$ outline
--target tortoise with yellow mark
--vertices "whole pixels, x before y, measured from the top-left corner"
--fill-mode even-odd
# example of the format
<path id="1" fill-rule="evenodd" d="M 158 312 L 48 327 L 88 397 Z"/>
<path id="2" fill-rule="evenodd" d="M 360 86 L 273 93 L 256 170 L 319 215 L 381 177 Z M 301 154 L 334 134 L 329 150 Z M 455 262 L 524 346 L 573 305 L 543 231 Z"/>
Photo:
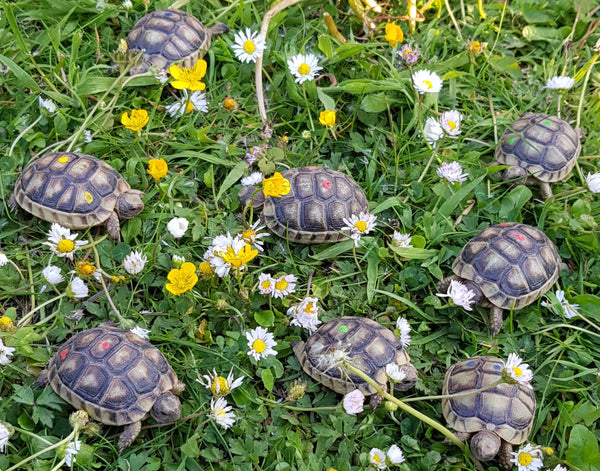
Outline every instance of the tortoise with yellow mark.
<path id="1" fill-rule="evenodd" d="M 50 222 L 54 222 L 71 229 L 82 229 L 102 224 L 106 225 L 109 235 L 116 240 L 120 240 L 120 227 L 119 218 L 128 219 L 140 213 L 145 206 L 142 200 L 143 192 L 132 189 L 125 179 L 108 164 L 92 156 L 79 153 L 46 153 L 41 157 L 29 163 L 23 170 L 16 183 L 11 202 L 13 207 L 17 205 L 36 216 Z"/>
<path id="2" fill-rule="evenodd" d="M 118 443 L 120 453 L 134 441 L 141 428 L 141 421 L 151 415 L 159 424 L 167 424 L 179 419 L 181 412 L 181 403 L 177 395 L 184 391 L 185 386 L 179 379 L 161 352 L 146 340 L 134 333 L 120 329 L 109 323 L 103 323 L 98 327 L 77 333 L 62 345 L 38 378 L 37 383 L 42 387 L 48 384 L 62 398 L 76 408 L 85 410 L 93 419 L 108 425 L 125 426 Z"/>

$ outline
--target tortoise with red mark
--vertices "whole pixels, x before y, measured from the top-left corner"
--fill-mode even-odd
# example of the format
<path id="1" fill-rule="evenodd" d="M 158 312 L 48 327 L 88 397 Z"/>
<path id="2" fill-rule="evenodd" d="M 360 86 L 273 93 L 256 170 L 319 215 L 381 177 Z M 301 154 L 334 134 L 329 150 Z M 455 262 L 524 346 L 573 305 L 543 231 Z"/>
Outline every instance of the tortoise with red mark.
<path id="1" fill-rule="evenodd" d="M 281 197 L 265 197 L 261 190 L 252 197 L 254 186 L 243 187 L 238 198 L 244 203 L 249 202 L 257 209 L 263 208 L 261 217 L 269 229 L 277 235 L 290 241 L 308 244 L 315 244 L 340 241 L 348 238 L 350 232 L 341 228 L 345 226 L 344 218 L 348 219 L 353 215 L 368 212 L 368 201 L 363 191 L 351 177 L 338 171 L 323 167 L 302 167 L 285 170 L 281 175 L 290 182 L 290 193 Z"/>
<path id="2" fill-rule="evenodd" d="M 82 229 L 101 224 L 106 225 L 109 235 L 116 240 L 120 240 L 120 225 L 119 218 L 128 219 L 140 213 L 144 207 L 142 191 L 132 189 L 128 183 L 116 170 L 106 163 L 90 155 L 78 153 L 59 153 L 49 152 L 31 162 L 23 169 L 15 185 L 14 192 L 11 198 L 11 206 L 18 206 L 44 220 L 57 223 L 71 229 Z"/>
<path id="3" fill-rule="evenodd" d="M 77 333 L 62 345 L 39 376 L 37 382 L 42 387 L 49 384 L 58 395 L 77 409 L 83 409 L 95 420 L 108 425 L 126 426 L 118 441 L 119 454 L 134 441 L 141 429 L 141 421 L 151 415 L 159 424 L 167 424 L 179 419 L 181 412 L 181 403 L 177 395 L 184 391 L 185 385 L 181 382 L 161 352 L 151 344 L 136 334 L 120 329 L 109 323 L 103 323 L 98 327 Z"/>
<path id="4" fill-rule="evenodd" d="M 562 261 L 552 241 L 541 231 L 529 225 L 516 223 L 500 223 L 487 228 L 468 242 L 456 258 L 452 267 L 454 275 L 441 281 L 437 289 L 445 291 L 453 279 L 464 283 L 466 287 L 475 293 L 474 304 L 490 308 L 490 328 L 492 337 L 502 328 L 503 310 L 518 310 L 532 303 L 549 290 L 559 277 Z"/>

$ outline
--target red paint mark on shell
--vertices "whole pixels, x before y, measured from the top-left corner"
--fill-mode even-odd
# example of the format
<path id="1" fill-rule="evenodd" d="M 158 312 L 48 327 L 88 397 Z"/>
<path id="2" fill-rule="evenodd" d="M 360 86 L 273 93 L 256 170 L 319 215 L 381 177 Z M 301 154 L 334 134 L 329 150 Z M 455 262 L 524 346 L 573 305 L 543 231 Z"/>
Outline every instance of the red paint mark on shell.
<path id="1" fill-rule="evenodd" d="M 66 349 L 61 352 L 60 351 L 60 356 L 61 360 L 64 360 L 67 355 L 69 351 L 69 349 Z"/>
<path id="2" fill-rule="evenodd" d="M 317 169 L 317 167 L 312 166 L 308 166 L 310 167 L 306 167 L 310 170 L 313 171 Z"/>
<path id="3" fill-rule="evenodd" d="M 102 348 L 106 350 L 107 349 L 110 347 L 110 343 L 108 342 L 103 342 L 102 344 Z"/>
<path id="4" fill-rule="evenodd" d="M 513 237 L 518 240 L 520 241 L 524 241 L 525 239 L 525 237 L 523 235 L 519 234 L 513 234 Z"/>
<path id="5" fill-rule="evenodd" d="M 328 180 L 323 180 L 322 183 L 322 185 L 325 189 L 330 190 L 332 187 L 332 182 Z"/>
<path id="6" fill-rule="evenodd" d="M 498 224 L 501 226 L 506 226 L 511 225 L 511 223 L 505 222 L 503 223 Z"/>

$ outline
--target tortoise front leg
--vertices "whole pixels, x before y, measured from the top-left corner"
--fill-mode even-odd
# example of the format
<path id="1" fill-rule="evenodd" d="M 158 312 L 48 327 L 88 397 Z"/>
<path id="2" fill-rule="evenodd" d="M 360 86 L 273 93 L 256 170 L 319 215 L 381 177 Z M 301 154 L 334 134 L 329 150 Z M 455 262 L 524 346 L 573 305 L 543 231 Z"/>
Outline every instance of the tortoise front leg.
<path id="1" fill-rule="evenodd" d="M 141 421 L 137 421 L 130 424 L 126 425 L 122 433 L 119 438 L 118 445 L 118 450 L 120 454 L 133 442 L 139 433 L 141 429 Z"/>
<path id="2" fill-rule="evenodd" d="M 496 306 L 492 306 L 490 311 L 489 328 L 490 326 L 491 336 L 493 337 L 498 334 L 502 327 L 503 321 L 503 309 Z"/>
<path id="3" fill-rule="evenodd" d="M 504 470 L 509 470 L 513 468 L 513 464 L 510 461 L 512 457 L 511 455 L 512 449 L 512 445 L 503 439 L 498 454 L 500 468 Z"/>
<path id="4" fill-rule="evenodd" d="M 107 231 L 110 237 L 117 242 L 120 242 L 121 239 L 120 234 L 120 223 L 119 218 L 116 212 L 113 212 L 106 222 Z"/>

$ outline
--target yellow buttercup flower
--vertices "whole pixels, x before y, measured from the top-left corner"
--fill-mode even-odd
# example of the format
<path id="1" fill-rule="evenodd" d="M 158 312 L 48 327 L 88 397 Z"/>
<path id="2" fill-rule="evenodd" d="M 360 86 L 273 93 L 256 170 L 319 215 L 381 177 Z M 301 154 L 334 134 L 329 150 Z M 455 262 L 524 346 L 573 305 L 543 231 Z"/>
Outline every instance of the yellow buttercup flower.
<path id="1" fill-rule="evenodd" d="M 272 178 L 264 179 L 262 180 L 263 188 L 263 192 L 265 197 L 270 196 L 276 197 L 280 197 L 289 193 L 291 188 L 288 180 L 283 177 L 281 173 L 275 172 Z"/>
<path id="2" fill-rule="evenodd" d="M 128 129 L 132 131 L 136 132 L 140 130 L 147 124 L 149 120 L 149 116 L 146 110 L 140 109 L 141 110 L 133 109 L 130 114 L 128 112 L 124 112 L 121 117 L 121 123 Z"/>
<path id="3" fill-rule="evenodd" d="M 170 282 L 165 285 L 165 288 L 171 293 L 175 295 L 180 295 L 192 289 L 198 281 L 198 277 L 196 273 L 196 266 L 190 262 L 184 262 L 179 269 L 175 268 L 170 271 L 167 277 Z"/>
<path id="4" fill-rule="evenodd" d="M 157 181 L 165 177 L 166 177 L 168 170 L 168 166 L 165 160 L 161 158 L 156 159 L 150 159 L 148 162 L 148 168 L 147 172 L 153 177 L 155 181 Z"/>
<path id="5" fill-rule="evenodd" d="M 401 28 L 397 25 L 393 23 L 387 23 L 385 27 L 385 31 L 386 33 L 384 39 L 388 42 L 391 47 L 396 48 L 397 44 L 402 42 L 404 38 L 404 34 Z"/>
<path id="6" fill-rule="evenodd" d="M 171 83 L 172 86 L 177 89 L 186 89 L 192 91 L 201 91 L 205 89 L 206 85 L 200 80 L 205 76 L 207 68 L 207 62 L 201 59 L 191 68 L 181 68 L 176 65 L 171 65 L 169 68 L 169 72 L 174 79 Z"/>
<path id="7" fill-rule="evenodd" d="M 240 250 L 236 252 L 233 247 L 227 247 L 226 251 L 222 252 L 222 257 L 224 261 L 228 263 L 234 268 L 239 268 L 246 265 L 250 261 L 258 255 L 258 250 L 252 248 L 252 246 L 246 243 Z"/>
<path id="8" fill-rule="evenodd" d="M 323 125 L 328 127 L 332 127 L 335 126 L 336 116 L 336 115 L 335 111 L 331 110 L 326 110 L 321 112 L 319 118 L 319 122 Z"/>
<path id="9" fill-rule="evenodd" d="M 235 110 L 238 106 L 236 100 L 228 96 L 223 101 L 223 105 L 226 110 L 231 111 Z"/>

